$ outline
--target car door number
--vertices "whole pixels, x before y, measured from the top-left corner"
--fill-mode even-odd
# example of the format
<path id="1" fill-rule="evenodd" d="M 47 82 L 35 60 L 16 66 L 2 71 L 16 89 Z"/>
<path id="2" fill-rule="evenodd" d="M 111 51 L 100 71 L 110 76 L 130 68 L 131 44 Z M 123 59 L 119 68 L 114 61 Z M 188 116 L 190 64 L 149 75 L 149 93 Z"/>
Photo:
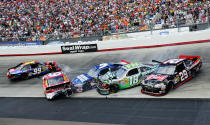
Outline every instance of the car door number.
<path id="1" fill-rule="evenodd" d="M 34 74 L 40 74 L 41 72 L 41 68 L 35 68 L 34 70 Z"/>
<path id="2" fill-rule="evenodd" d="M 130 86 L 136 85 L 138 83 L 139 79 L 138 80 L 139 76 L 137 75 L 133 75 L 135 76 L 131 76 L 130 79 Z"/>
<path id="3" fill-rule="evenodd" d="M 183 70 L 183 71 L 179 73 L 179 74 L 181 81 L 183 81 L 188 78 L 188 74 L 186 70 Z"/>

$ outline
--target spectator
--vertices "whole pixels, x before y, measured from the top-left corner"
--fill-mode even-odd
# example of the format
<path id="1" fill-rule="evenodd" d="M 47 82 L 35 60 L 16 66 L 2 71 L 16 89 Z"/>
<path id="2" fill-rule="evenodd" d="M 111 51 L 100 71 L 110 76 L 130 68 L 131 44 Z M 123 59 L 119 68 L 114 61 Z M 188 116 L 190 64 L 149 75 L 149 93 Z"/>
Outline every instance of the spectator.
<path id="1" fill-rule="evenodd" d="M 146 30 L 151 21 L 152 21 L 154 25 L 159 24 L 166 27 L 175 27 L 178 20 L 182 25 L 189 25 L 193 23 L 206 22 L 208 19 L 207 15 L 210 15 L 210 11 L 207 11 L 210 7 L 209 3 L 206 2 L 206 0 L 1 0 L 0 3 L 0 35 L 3 41 L 14 41 L 21 40 L 28 41 L 33 40 L 50 38 L 50 36 L 60 36 L 63 38 L 67 38 L 75 36 L 79 37 L 78 34 L 83 34 L 87 35 L 92 34 L 98 34 L 110 32 L 114 33 L 120 30 L 126 31 L 131 29 L 138 30 Z"/>

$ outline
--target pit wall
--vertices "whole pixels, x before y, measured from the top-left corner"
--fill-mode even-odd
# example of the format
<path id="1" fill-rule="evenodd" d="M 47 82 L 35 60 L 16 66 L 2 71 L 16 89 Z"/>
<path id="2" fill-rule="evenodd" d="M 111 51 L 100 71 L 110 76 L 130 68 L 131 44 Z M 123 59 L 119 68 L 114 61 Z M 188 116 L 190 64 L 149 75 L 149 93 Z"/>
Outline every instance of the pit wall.
<path id="1" fill-rule="evenodd" d="M 132 33 L 126 34 L 127 38 L 121 38 L 113 40 L 98 41 L 80 42 L 76 43 L 72 43 L 72 45 L 88 44 L 92 43 L 96 43 L 98 47 L 98 51 L 108 51 L 119 50 L 132 49 L 145 48 L 156 47 L 169 46 L 187 44 L 206 42 L 210 42 L 210 29 L 206 30 L 193 32 L 189 32 L 188 27 L 184 28 L 180 28 L 178 33 L 178 29 L 173 29 L 161 30 L 150 32 L 151 31 L 145 32 Z M 14 46 L 16 47 L 8 46 L 10 47 L 4 46 L 0 46 L 0 56 L 20 56 L 39 55 L 60 54 L 62 54 L 61 49 L 61 45 L 39 45 L 35 46 Z M 65 45 L 71 45 L 70 43 L 66 43 Z"/>

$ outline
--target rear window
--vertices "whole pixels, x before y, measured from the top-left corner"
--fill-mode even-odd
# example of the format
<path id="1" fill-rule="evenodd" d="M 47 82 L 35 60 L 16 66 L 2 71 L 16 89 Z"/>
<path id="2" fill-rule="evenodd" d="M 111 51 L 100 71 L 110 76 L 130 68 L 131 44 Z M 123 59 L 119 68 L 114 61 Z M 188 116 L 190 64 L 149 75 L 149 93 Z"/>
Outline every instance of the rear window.
<path id="1" fill-rule="evenodd" d="M 175 65 L 171 65 L 163 64 L 164 65 L 160 65 L 156 71 L 157 74 L 161 74 L 170 75 L 174 74 L 176 66 Z"/>
<path id="2" fill-rule="evenodd" d="M 64 82 L 64 80 L 63 76 L 58 76 L 56 77 L 55 77 L 48 79 L 48 82 L 49 86 L 63 82 Z"/>

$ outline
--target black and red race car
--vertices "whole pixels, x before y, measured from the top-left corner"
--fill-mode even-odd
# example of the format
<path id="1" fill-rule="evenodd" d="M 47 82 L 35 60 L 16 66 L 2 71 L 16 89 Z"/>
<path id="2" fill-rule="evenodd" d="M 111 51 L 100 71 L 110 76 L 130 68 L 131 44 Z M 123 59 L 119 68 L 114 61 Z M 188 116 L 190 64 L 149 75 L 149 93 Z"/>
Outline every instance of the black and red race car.
<path id="1" fill-rule="evenodd" d="M 201 65 L 202 67 L 202 62 L 199 56 L 180 55 L 178 59 L 169 59 L 163 62 L 161 62 L 153 60 L 154 61 L 160 63 L 158 68 L 157 69 L 157 70 L 150 75 L 144 78 L 141 85 L 142 86 L 141 91 L 144 95 L 145 94 L 156 96 L 159 96 L 167 94 L 171 89 L 176 88 L 181 85 L 183 84 L 195 76 L 198 71 L 200 71 Z"/>

